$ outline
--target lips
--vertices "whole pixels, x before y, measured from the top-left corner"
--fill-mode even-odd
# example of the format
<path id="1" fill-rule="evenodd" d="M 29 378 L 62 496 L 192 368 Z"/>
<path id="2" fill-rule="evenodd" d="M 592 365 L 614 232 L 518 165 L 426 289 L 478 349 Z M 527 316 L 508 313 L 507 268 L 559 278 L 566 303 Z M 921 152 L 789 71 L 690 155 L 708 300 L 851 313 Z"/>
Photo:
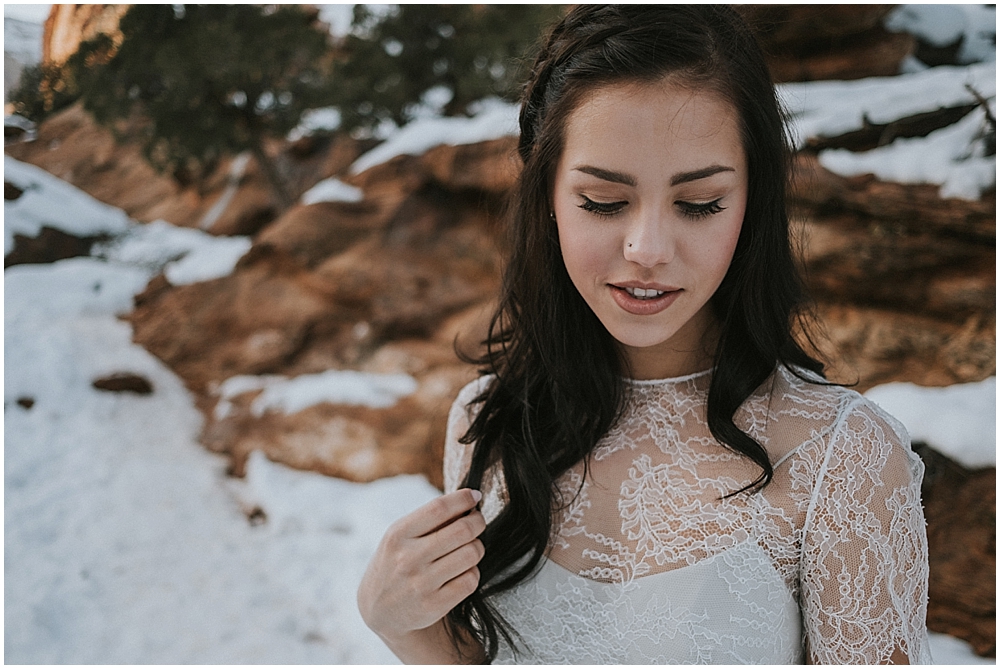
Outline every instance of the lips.
<path id="1" fill-rule="evenodd" d="M 608 284 L 613 298 L 620 308 L 631 314 L 644 316 L 656 314 L 668 308 L 682 293 L 684 289 L 658 284 L 652 284 L 636 282 L 626 282 L 619 284 Z"/>

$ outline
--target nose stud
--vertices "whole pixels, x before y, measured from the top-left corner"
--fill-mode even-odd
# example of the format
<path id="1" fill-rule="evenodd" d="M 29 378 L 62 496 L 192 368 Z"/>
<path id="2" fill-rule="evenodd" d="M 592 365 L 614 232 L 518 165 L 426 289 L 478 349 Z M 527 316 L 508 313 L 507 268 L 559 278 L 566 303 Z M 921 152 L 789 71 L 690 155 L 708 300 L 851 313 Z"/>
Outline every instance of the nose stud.
<path id="1" fill-rule="evenodd" d="M 632 248 L 632 243 L 628 243 L 627 246 L 628 248 Z"/>

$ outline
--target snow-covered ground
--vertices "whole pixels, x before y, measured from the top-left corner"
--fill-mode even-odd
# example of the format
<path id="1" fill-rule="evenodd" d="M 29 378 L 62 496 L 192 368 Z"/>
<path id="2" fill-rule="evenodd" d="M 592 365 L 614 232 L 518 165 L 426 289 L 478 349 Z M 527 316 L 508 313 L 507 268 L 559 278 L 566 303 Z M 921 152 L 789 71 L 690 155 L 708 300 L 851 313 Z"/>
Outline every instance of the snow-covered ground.
<path id="1" fill-rule="evenodd" d="M 235 260 L 216 261 L 213 237 L 164 223 L 122 230 L 122 213 L 110 210 L 105 231 L 122 235 L 106 258 L 76 258 L 52 264 L 15 266 L 5 271 L 5 662 L 21 663 L 390 663 L 395 658 L 361 622 L 353 597 L 365 565 L 388 523 L 439 494 L 423 477 L 400 477 L 362 485 L 291 470 L 254 456 L 244 481 L 227 478 L 224 461 L 197 444 L 202 418 L 179 379 L 131 339 L 130 327 L 115 316 L 130 309 L 132 298 L 162 266 L 182 268 L 186 258 L 202 259 L 188 264 L 186 275 L 215 275 Z M 52 225 L 73 231 L 77 213 L 100 209 L 90 197 L 51 177 L 34 181 L 37 200 L 5 202 L 5 224 L 17 227 L 44 209 Z M 155 391 L 149 397 L 94 390 L 91 380 L 121 370 L 140 374 L 151 381 Z M 383 403 L 409 391 L 411 379 L 351 376 L 358 402 L 374 396 Z M 288 403 L 316 389 L 287 384 L 276 386 L 274 401 Z M 247 513 L 262 508 L 268 521 L 251 525 Z M 18 176 L 20 165 L 5 161 L 5 178 Z M 43 205 L 52 197 L 64 205 L 59 211 Z"/>
<path id="2" fill-rule="evenodd" d="M 89 233 L 103 231 L 92 212 L 106 212 L 104 231 L 119 236 L 98 258 L 75 258 L 51 264 L 15 266 L 5 271 L 4 496 L 5 510 L 5 663 L 396 663 L 395 656 L 361 623 L 354 594 L 368 560 L 389 523 L 439 494 L 422 476 L 403 476 L 361 485 L 290 469 L 252 454 L 244 481 L 227 478 L 223 459 L 206 451 L 196 441 L 203 420 L 179 379 L 157 359 L 131 341 L 130 327 L 117 317 L 159 269 L 186 267 L 177 280 L 231 272 L 237 252 L 219 260 L 211 245 L 228 241 L 161 223 L 138 226 L 68 185 L 5 159 L 5 178 L 32 178 L 32 198 L 5 202 L 5 226 L 31 230 L 44 211 L 48 224 L 73 232 L 84 218 Z M 414 390 L 410 377 L 335 373 L 323 377 L 230 379 L 219 392 L 226 397 L 251 388 L 264 388 L 262 409 L 292 407 L 334 396 L 344 401 L 383 405 Z M 103 392 L 92 388 L 91 380 L 121 370 L 141 374 L 152 382 L 155 392 L 146 396 Z M 932 635 L 932 651 L 939 664 L 990 664 L 952 636 Z M 983 401 L 979 393 L 970 398 L 973 408 Z"/>
<path id="3" fill-rule="evenodd" d="M 959 384 L 941 388 L 921 387 L 911 383 L 891 383 L 874 387 L 865 393 L 868 398 L 906 425 L 912 441 L 930 444 L 939 452 L 971 469 L 996 466 L 996 377 L 990 377 L 978 383 Z"/>
<path id="4" fill-rule="evenodd" d="M 366 562 L 389 521 L 435 496 L 438 492 L 420 477 L 404 477 L 363 486 L 289 470 L 254 457 L 245 483 L 226 479 L 224 462 L 196 443 L 202 419 L 178 378 L 131 340 L 130 327 L 115 318 L 147 280 L 147 273 L 128 266 L 91 259 L 71 259 L 51 265 L 14 267 L 5 272 L 5 662 L 19 663 L 385 663 L 394 658 L 363 625 L 354 607 L 354 593 Z M 149 378 L 155 389 L 151 396 L 105 393 L 91 387 L 91 379 L 116 371 L 131 371 Z M 268 522 L 252 527 L 245 513 L 255 506 L 266 511 Z M 25 397 L 35 402 L 28 410 L 16 402 Z"/>

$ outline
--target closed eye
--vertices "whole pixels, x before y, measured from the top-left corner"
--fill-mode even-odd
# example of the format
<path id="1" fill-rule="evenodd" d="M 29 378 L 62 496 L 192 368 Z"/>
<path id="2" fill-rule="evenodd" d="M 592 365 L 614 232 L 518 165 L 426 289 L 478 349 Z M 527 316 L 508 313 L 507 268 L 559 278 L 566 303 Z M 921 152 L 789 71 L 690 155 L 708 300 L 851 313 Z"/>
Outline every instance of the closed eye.
<path id="1" fill-rule="evenodd" d="M 578 206 L 584 210 L 602 216 L 612 216 L 620 212 L 628 203 L 628 201 L 601 202 L 592 200 L 585 196 L 581 195 L 583 202 Z"/>
<path id="2" fill-rule="evenodd" d="M 691 218 L 702 218 L 717 214 L 726 209 L 720 205 L 722 197 L 705 203 L 699 203 L 680 201 L 675 203 L 680 209 L 683 214 Z"/>

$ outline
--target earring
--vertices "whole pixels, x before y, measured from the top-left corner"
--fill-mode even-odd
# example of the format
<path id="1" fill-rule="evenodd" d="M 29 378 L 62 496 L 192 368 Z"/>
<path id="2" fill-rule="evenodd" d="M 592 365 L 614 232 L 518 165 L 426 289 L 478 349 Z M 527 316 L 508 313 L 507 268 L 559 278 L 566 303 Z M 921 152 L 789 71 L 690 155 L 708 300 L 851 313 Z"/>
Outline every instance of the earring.
<path id="1" fill-rule="evenodd" d="M 628 243 L 627 246 L 628 248 L 632 248 L 632 243 Z"/>
<path id="2" fill-rule="evenodd" d="M 556 219 L 554 212 L 555 211 L 550 210 L 550 219 L 553 221 L 557 220 Z"/>

